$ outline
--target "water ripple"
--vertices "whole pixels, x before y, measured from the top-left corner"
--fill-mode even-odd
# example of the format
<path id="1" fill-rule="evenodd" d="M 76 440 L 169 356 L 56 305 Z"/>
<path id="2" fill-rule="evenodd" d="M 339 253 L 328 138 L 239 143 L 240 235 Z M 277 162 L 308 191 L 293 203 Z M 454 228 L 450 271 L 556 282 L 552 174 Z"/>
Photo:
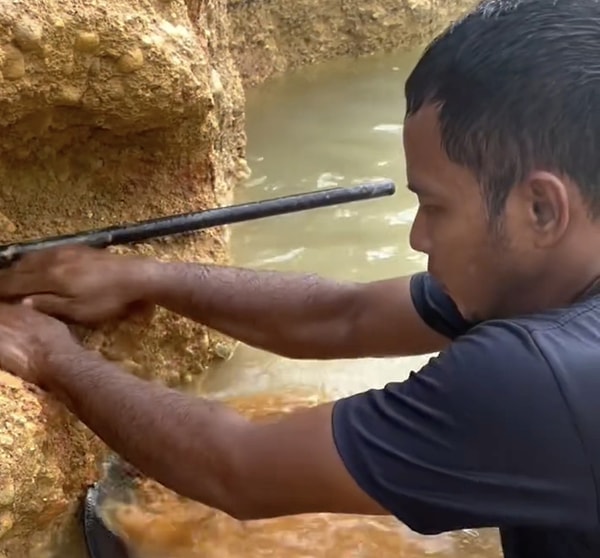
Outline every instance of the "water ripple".
<path id="1" fill-rule="evenodd" d="M 389 259 L 395 256 L 398 252 L 398 246 L 385 246 L 377 249 L 369 250 L 366 251 L 366 257 L 368 261 L 375 261 L 385 259 Z"/>
<path id="2" fill-rule="evenodd" d="M 345 178 L 343 175 L 336 174 L 329 172 L 325 172 L 320 174 L 317 180 L 317 189 L 324 189 L 339 186 L 341 181 Z"/>
<path id="3" fill-rule="evenodd" d="M 376 131 L 388 133 L 396 135 L 402 135 L 403 125 L 401 124 L 380 124 L 373 127 L 373 130 Z"/>
<path id="4" fill-rule="evenodd" d="M 415 218 L 418 210 L 418 206 L 415 206 L 391 215 L 385 215 L 384 218 L 389 225 L 411 225 Z"/>
<path id="5" fill-rule="evenodd" d="M 305 251 L 305 247 L 299 247 L 280 254 L 275 255 L 270 257 L 260 258 L 245 264 L 248 267 L 258 267 L 262 265 L 277 263 L 280 263 L 293 260 L 296 257 Z"/>

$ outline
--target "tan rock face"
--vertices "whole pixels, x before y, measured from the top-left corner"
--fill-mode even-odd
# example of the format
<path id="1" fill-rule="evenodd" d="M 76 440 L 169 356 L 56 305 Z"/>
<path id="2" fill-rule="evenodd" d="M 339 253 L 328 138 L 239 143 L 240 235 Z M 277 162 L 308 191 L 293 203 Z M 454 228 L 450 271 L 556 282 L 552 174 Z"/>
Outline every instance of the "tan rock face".
<path id="1" fill-rule="evenodd" d="M 403 48 L 416 48 L 425 45 L 451 21 L 461 16 L 476 4 L 476 0 L 260 0 L 228 0 L 232 31 L 232 52 L 239 66 L 245 86 L 260 82 L 271 75 L 307 64 L 347 55 L 363 55 Z"/>
<path id="2" fill-rule="evenodd" d="M 0 10 L 0 39 L 3 53 L 0 89 L 0 184 L 1 239 L 5 242 L 86 229 L 217 206 L 231 201 L 231 188 L 244 170 L 243 93 L 226 45 L 228 39 L 224 8 L 220 0 L 189 7 L 182 1 L 146 0 L 96 3 L 31 0 L 27 3 L 7 4 Z M 127 335 L 125 326 L 107 343 L 95 336 L 92 344 L 103 346 L 116 358 L 125 357 L 142 366 L 147 373 L 156 377 L 168 368 L 171 379 L 201 371 L 203 363 L 195 349 L 211 345 L 204 330 L 160 312 L 150 326 L 145 322 L 143 335 Z M 225 239 L 223 230 L 210 230 L 195 239 L 138 248 L 155 256 L 207 261 L 225 261 Z M 163 337 L 183 339 L 172 352 Z M 179 348 L 188 342 L 195 353 L 188 355 Z M 160 358 L 151 351 L 161 341 Z M 188 12 L 195 13 L 193 25 Z"/>
<path id="3" fill-rule="evenodd" d="M 62 0 L 0 0 L 0 243 L 6 243 L 229 204 L 233 187 L 244 172 L 243 91 L 228 48 L 229 34 L 224 0 L 118 0 L 104 1 Z M 33 544 L 32 532 L 43 533 L 60 523 L 95 472 L 100 445 L 90 433 L 51 399 L 32 392 L 8 376 L 2 376 L 0 392 L 0 555 L 26 557 Z M 142 315 L 123 323 L 83 332 L 83 341 L 140 375 L 159 378 L 171 384 L 201 372 L 216 352 L 223 354 L 222 340 L 204 328 L 159 310 L 154 316 Z M 225 230 L 214 229 L 193 237 L 130 249 L 165 259 L 212 262 L 227 262 Z"/>
<path id="4" fill-rule="evenodd" d="M 26 556 L 42 549 L 46 543 L 45 538 L 73 508 L 74 495 L 79 494 L 84 486 L 94 480 L 98 466 L 95 457 L 101 453 L 101 443 L 77 420 L 49 397 L 31 391 L 20 381 L 0 371 L 0 480 L 0 555 L 3 550 L 7 556 Z"/>

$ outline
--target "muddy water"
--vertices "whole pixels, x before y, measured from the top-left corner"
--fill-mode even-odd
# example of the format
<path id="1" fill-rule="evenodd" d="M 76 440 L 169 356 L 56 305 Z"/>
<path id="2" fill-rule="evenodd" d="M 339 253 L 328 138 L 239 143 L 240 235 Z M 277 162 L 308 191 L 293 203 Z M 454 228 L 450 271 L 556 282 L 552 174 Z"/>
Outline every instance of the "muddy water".
<path id="1" fill-rule="evenodd" d="M 237 265 L 259 268 L 317 272 L 325 276 L 365 281 L 407 274 L 423 269 L 425 258 L 409 249 L 408 235 L 417 200 L 404 188 L 405 172 L 401 140 L 404 80 L 417 54 L 380 56 L 358 61 L 339 60 L 272 80 L 248 94 L 248 159 L 254 174 L 236 194 L 240 203 L 380 178 L 392 178 L 399 188 L 396 196 L 237 225 L 232 230 L 233 254 Z M 149 483 L 139 494 L 140 504 L 131 508 L 118 508 L 115 527 L 130 543 L 136 558 L 234 558 L 278 556 L 283 558 L 376 557 L 496 558 L 500 555 L 495 531 L 470 531 L 423 538 L 393 519 L 319 514 L 254 522 L 238 522 L 199 504 L 189 503 Z M 240 344 L 231 359 L 214 368 L 197 389 L 200 394 L 222 399 L 252 417 L 281 413 L 404 378 L 428 358 L 364 359 L 353 361 L 291 361 Z"/>
<path id="2" fill-rule="evenodd" d="M 220 512 L 197 503 L 190 502 L 166 491 L 154 483 L 146 482 L 138 491 L 135 505 L 120 505 L 107 509 L 106 516 L 108 524 L 131 545 L 131 558 L 413 558 L 499 558 L 496 533 L 471 531 L 432 537 L 425 537 L 412 532 L 392 517 L 378 517 L 351 515 L 311 514 L 259 521 L 239 522 Z M 293 410 L 318 404 L 327 398 L 308 388 L 232 398 L 226 402 L 251 419 L 280 416 Z"/>
<path id="3" fill-rule="evenodd" d="M 392 179 L 398 189 L 394 196 L 324 208 L 236 225 L 232 230 L 232 251 L 236 265 L 260 269 L 313 272 L 329 277 L 366 281 L 413 273 L 426 267 L 425 256 L 410 249 L 408 235 L 416 209 L 417 198 L 405 188 L 405 167 L 402 147 L 403 89 L 406 76 L 417 59 L 416 54 L 382 55 L 359 60 L 339 60 L 308 68 L 267 82 L 247 95 L 248 158 L 253 175 L 238 191 L 236 202 L 246 202 L 381 179 Z M 214 369 L 202 385 L 206 391 L 220 395 L 248 393 L 296 385 L 317 387 L 336 397 L 405 377 L 410 369 L 421 365 L 428 357 L 398 359 L 321 362 L 293 362 L 241 345 L 230 361 Z"/>

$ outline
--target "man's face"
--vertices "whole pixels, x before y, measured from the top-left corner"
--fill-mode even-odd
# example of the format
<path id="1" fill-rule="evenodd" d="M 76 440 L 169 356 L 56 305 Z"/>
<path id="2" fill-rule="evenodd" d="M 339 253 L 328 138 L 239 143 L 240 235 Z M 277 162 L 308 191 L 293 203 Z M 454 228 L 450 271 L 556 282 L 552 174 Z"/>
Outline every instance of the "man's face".
<path id="1" fill-rule="evenodd" d="M 428 270 L 442 285 L 455 302 L 465 318 L 475 320 L 489 319 L 502 316 L 510 305 L 511 295 L 527 283 L 536 264 L 529 248 L 521 208 L 513 207 L 515 202 L 509 199 L 501 220 L 502 225 L 500 234 L 490 226 L 481 189 L 470 171 L 450 161 L 442 148 L 436 110 L 431 107 L 425 107 L 405 121 L 404 139 L 409 187 L 418 196 L 419 208 L 411 230 L 410 241 L 412 248 L 428 255 Z"/>

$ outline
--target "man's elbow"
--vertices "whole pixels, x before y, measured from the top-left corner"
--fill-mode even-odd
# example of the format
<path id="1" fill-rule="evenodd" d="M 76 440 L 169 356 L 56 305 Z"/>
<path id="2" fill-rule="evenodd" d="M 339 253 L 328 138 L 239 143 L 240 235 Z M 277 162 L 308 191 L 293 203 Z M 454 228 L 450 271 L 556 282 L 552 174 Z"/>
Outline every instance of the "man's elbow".
<path id="1" fill-rule="evenodd" d="M 266 514 L 256 506 L 250 505 L 244 501 L 243 498 L 236 498 L 235 501 L 229 503 L 222 511 L 233 518 L 239 521 L 249 521 L 265 519 L 272 517 L 270 514 Z"/>
<path id="2" fill-rule="evenodd" d="M 237 520 L 244 521 L 266 519 L 275 517 L 280 514 L 272 509 L 272 503 L 265 497 L 269 492 L 268 487 L 259 488 L 260 482 L 256 483 L 249 479 L 241 461 L 236 466 L 232 466 L 226 475 L 221 476 L 214 494 L 216 508 Z"/>
<path id="3" fill-rule="evenodd" d="M 243 441 L 248 438 L 252 425 L 245 421 L 240 421 L 234 428 L 229 430 L 228 435 L 219 438 L 228 442 L 212 448 L 212 456 L 208 470 L 204 447 L 200 449 L 203 455 L 189 471 L 194 471 L 193 477 L 188 479 L 183 490 L 175 490 L 185 497 L 221 511 L 238 520 L 264 519 L 269 515 L 265 509 L 263 498 L 257 498 L 256 489 L 248 478 L 243 448 L 248 446 Z"/>
<path id="4" fill-rule="evenodd" d="M 238 521 L 249 521 L 271 519 L 301 513 L 289 502 L 283 501 L 279 498 L 270 499 L 262 497 L 258 498 L 253 492 L 251 486 L 245 490 L 241 490 L 230 496 L 223 506 L 222 511 Z"/>
<path id="5" fill-rule="evenodd" d="M 216 482 L 208 490 L 203 490 L 201 496 L 199 491 L 195 491 L 189 496 L 193 499 L 220 511 L 239 521 L 246 521 L 264 519 L 270 518 L 277 514 L 268 513 L 263 504 L 251 496 L 251 491 L 249 487 L 242 486 L 235 481 L 237 480 L 230 477 L 227 482 L 220 480 Z"/>

